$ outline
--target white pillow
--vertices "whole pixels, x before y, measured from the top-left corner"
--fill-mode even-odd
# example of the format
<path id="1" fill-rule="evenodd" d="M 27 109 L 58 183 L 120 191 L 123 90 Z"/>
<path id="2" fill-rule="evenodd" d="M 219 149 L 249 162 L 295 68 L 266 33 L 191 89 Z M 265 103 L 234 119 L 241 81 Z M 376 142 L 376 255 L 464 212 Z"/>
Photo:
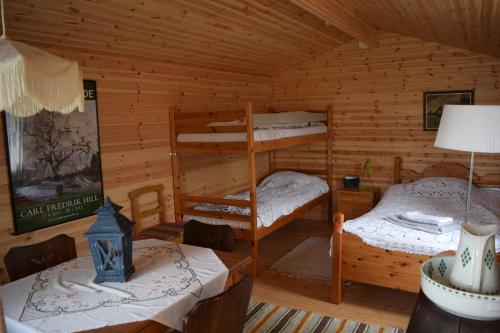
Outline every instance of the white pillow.
<path id="1" fill-rule="evenodd" d="M 268 129 L 277 128 L 297 128 L 311 126 L 319 126 L 318 122 L 322 122 L 327 121 L 327 115 L 324 113 L 317 113 L 301 111 L 294 112 L 268 113 L 255 113 L 253 119 L 254 128 Z M 245 125 L 245 121 L 241 120 L 234 120 L 232 121 L 213 122 L 206 125 L 208 126 L 236 126 Z"/>
<path id="2" fill-rule="evenodd" d="M 309 175 L 303 173 L 292 171 L 280 171 L 272 174 L 268 176 L 263 180 L 259 186 L 259 188 L 266 187 L 271 185 L 275 187 L 282 187 L 310 185 L 317 185 L 322 187 L 326 186 L 326 190 L 328 190 L 328 185 L 326 181 L 318 177 Z"/>
<path id="3" fill-rule="evenodd" d="M 256 127 L 276 125 L 277 124 L 299 124 L 304 123 L 326 121 L 327 117 L 326 113 L 318 113 L 302 111 L 297 111 L 295 112 L 266 113 L 255 113 L 253 119 L 253 123 Z"/>
<path id="4" fill-rule="evenodd" d="M 450 177 L 427 177 L 408 184 L 411 186 L 411 192 L 420 196 L 423 197 L 439 199 L 456 198 L 462 198 L 466 196 L 468 183 L 465 179 Z M 478 189 L 473 185 L 473 192 Z"/>

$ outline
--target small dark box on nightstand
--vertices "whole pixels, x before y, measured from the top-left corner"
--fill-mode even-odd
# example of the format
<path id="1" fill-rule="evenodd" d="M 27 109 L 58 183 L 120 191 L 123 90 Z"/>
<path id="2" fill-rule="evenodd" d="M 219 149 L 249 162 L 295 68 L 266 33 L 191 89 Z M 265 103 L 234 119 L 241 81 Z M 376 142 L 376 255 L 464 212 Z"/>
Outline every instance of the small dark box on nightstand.
<path id="1" fill-rule="evenodd" d="M 344 176 L 343 179 L 343 185 L 345 189 L 352 188 L 358 188 L 359 186 L 360 181 L 359 176 Z"/>

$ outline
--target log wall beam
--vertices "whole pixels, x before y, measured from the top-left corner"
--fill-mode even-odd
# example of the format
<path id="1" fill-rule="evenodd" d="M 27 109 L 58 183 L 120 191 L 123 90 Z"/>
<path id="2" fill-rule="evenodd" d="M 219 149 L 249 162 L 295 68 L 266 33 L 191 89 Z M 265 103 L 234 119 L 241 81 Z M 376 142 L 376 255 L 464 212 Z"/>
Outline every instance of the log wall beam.
<path id="1" fill-rule="evenodd" d="M 354 14 L 333 0 L 291 0 L 292 3 L 321 19 L 326 23 L 335 27 L 345 33 L 360 41 L 360 46 L 365 45 L 370 48 L 378 47 L 377 30 Z"/>

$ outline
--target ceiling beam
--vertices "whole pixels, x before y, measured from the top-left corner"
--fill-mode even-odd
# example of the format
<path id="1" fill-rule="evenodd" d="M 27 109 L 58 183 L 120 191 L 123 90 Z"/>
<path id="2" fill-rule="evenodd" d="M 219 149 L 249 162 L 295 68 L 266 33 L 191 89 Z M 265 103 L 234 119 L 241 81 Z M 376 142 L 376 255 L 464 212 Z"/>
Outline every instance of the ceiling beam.
<path id="1" fill-rule="evenodd" d="M 360 46 L 365 45 L 371 48 L 377 47 L 378 45 L 377 30 L 367 23 L 337 3 L 333 0 L 289 0 L 294 4 L 321 19 L 326 23 L 333 26 L 356 39 L 360 42 Z"/>

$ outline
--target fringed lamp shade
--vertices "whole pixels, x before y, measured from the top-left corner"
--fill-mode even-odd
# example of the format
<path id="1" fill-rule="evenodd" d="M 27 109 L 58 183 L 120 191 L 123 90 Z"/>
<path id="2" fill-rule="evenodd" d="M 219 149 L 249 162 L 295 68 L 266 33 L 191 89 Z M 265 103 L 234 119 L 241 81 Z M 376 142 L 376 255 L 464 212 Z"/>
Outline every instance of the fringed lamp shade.
<path id="1" fill-rule="evenodd" d="M 0 40 L 0 111 L 5 111 L 17 117 L 24 117 L 34 115 L 42 110 L 55 111 L 63 113 L 69 113 L 77 110 L 81 112 L 84 110 L 83 84 L 82 77 L 78 64 L 56 56 L 23 43 L 12 41 L 2 36 Z"/>

